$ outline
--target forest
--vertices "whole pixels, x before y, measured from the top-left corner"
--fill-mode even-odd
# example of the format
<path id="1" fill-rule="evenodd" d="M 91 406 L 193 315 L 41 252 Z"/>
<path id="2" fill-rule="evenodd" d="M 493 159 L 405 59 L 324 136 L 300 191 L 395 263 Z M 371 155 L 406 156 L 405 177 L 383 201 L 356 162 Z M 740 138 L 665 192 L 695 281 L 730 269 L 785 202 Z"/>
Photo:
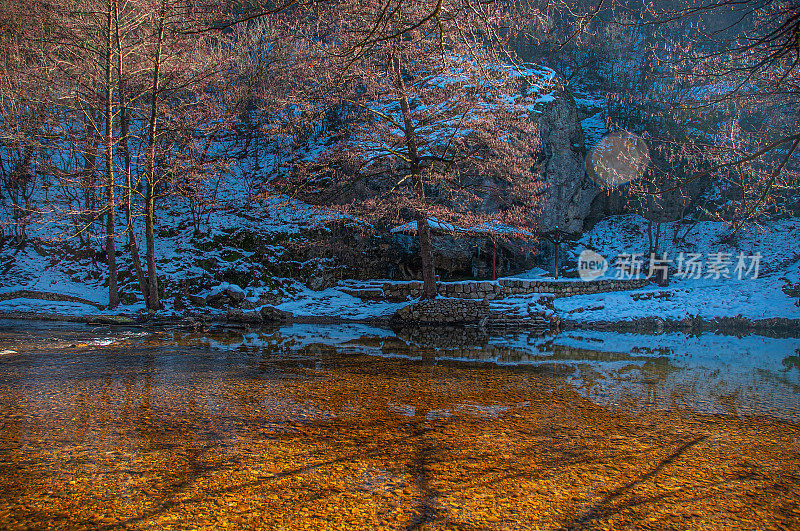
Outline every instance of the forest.
<path id="1" fill-rule="evenodd" d="M 663 530 L 800 529 L 800 0 L 0 0 L 0 529 L 127 530 Z"/>
<path id="2" fill-rule="evenodd" d="M 670 2 L 527 0 L 315 0 L 218 2 L 211 0 L 4 0 L 0 9 L 0 35 L 3 50 L 0 81 L 0 224 L 5 251 L 38 242 L 68 250 L 75 265 L 96 263 L 111 309 L 119 305 L 121 289 L 153 311 L 163 307 L 159 250 L 176 230 L 187 229 L 200 254 L 213 239 L 213 215 L 233 209 L 267 225 L 288 214 L 307 218 L 303 236 L 283 245 L 289 262 L 355 261 L 341 258 L 342 241 L 361 240 L 379 262 L 402 261 L 392 254 L 373 250 L 404 225 L 418 238 L 404 276 L 424 280 L 424 297 L 436 296 L 436 275 L 466 267 L 445 265 L 436 248 L 437 234 L 499 242 L 506 272 L 520 272 L 555 231 L 575 240 L 609 215 L 638 214 L 648 222 L 649 251 L 658 250 L 662 224 L 679 222 L 671 237 L 676 243 L 701 221 L 725 223 L 731 243 L 742 227 L 798 215 L 799 14 L 797 1 L 674 1 Z M 352 267 L 343 277 L 394 276 Z M 292 272 L 270 270 L 268 277 L 292 277 Z"/>

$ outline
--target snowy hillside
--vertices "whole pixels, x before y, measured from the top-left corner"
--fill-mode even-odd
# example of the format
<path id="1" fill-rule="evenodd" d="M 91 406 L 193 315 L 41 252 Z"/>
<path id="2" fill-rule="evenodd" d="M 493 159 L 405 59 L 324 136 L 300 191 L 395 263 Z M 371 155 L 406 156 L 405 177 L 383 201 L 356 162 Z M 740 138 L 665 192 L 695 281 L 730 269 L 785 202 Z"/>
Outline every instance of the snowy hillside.
<path id="1" fill-rule="evenodd" d="M 235 183 L 231 181 L 225 206 L 209 211 L 198 235 L 188 217 L 184 205 L 177 199 L 167 202 L 159 212 L 157 227 L 156 261 L 160 280 L 168 294 L 180 291 L 203 295 L 238 284 L 236 279 L 248 278 L 246 282 L 238 282 L 249 289 L 247 295 L 256 298 L 269 295 L 282 295 L 294 281 L 277 279 L 263 273 L 263 266 L 279 263 L 285 250 L 281 242 L 303 240 L 302 231 L 324 229 L 325 222 L 342 218 L 341 214 L 316 208 L 298 201 L 277 197 L 245 205 L 243 193 L 235 193 Z M 106 265 L 93 253 L 88 257 L 75 240 L 61 240 L 53 238 L 53 229 L 50 223 L 40 223 L 29 227 L 29 240 L 22 246 L 7 244 L 0 249 L 0 294 L 23 290 L 47 292 L 75 296 L 102 305 L 108 304 Z M 96 308 L 86 304 L 28 299 L 13 299 L 0 302 L 0 311 L 35 311 L 71 314 L 96 313 Z M 134 312 L 144 309 L 133 275 L 130 254 L 118 248 L 121 292 L 123 296 L 123 311 Z M 256 257 L 250 247 L 254 245 L 253 237 L 259 238 L 258 247 L 265 255 Z M 164 302 L 167 311 L 171 311 L 174 301 L 168 296 Z M 125 226 L 118 216 L 118 234 L 124 234 Z M 227 283 L 216 278 L 221 272 L 232 281 Z M 143 241 L 143 228 L 138 226 L 139 240 Z"/>
<path id="2" fill-rule="evenodd" d="M 652 286 L 641 291 L 579 296 L 556 300 L 555 308 L 564 318 L 583 321 L 610 321 L 652 317 L 679 319 L 697 316 L 707 319 L 742 316 L 749 319 L 786 318 L 800 318 L 797 294 L 789 295 L 800 281 L 800 218 L 773 221 L 764 227 L 748 226 L 742 229 L 734 243 L 724 240 L 729 231 L 727 224 L 708 221 L 686 224 L 676 222 L 664 223 L 661 228 L 661 243 L 657 256 L 666 258 L 669 263 L 671 280 L 668 287 Z M 633 272 L 621 266 L 629 264 L 632 256 L 641 260 L 641 276 L 647 275 L 648 242 L 647 221 L 635 215 L 610 217 L 601 222 L 569 249 L 568 254 L 576 264 L 581 252 L 590 249 L 607 259 L 609 267 L 603 278 L 616 278 Z M 701 267 L 687 272 L 686 265 L 691 255 Z M 736 271 L 740 256 L 744 259 L 745 270 Z M 760 255 L 757 273 L 752 258 Z M 679 271 L 682 259 L 684 270 Z"/>

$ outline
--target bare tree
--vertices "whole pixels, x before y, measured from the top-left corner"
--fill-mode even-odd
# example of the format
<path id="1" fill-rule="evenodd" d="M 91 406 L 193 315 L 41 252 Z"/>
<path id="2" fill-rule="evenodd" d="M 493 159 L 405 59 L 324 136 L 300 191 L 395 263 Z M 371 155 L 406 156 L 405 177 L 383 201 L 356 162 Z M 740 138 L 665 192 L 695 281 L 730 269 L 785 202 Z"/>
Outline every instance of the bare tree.
<path id="1" fill-rule="evenodd" d="M 118 207 L 124 207 L 128 244 L 138 284 L 148 309 L 160 307 L 155 255 L 156 200 L 180 184 L 178 165 L 186 166 L 184 151 L 188 139 L 205 135 L 216 143 L 221 136 L 186 131 L 209 121 L 224 128 L 231 121 L 219 118 L 220 109 L 205 96 L 220 88 L 221 74 L 230 62 L 218 49 L 227 38 L 189 31 L 194 27 L 205 26 L 217 7 L 210 1 L 197 8 L 176 0 L 96 0 L 56 2 L 37 0 L 36 7 L 42 20 L 14 16 L 31 7 L 28 2 L 4 2 L 0 17 L 9 46 L 15 53 L 4 57 L 0 100 L 3 104 L 0 166 L 8 182 L 2 191 L 16 194 L 11 200 L 18 220 L 13 225 L 22 231 L 26 219 L 34 214 L 53 224 L 62 215 L 72 220 L 66 236 L 84 237 L 99 219 L 105 221 L 103 238 L 108 274 L 110 307 L 118 305 L 117 267 Z M 41 204 L 32 205 L 33 184 L 55 178 L 59 196 L 38 198 Z M 144 219 L 146 273 L 139 254 L 136 226 Z M 192 165 L 199 169 L 217 159 L 218 146 L 212 144 L 207 162 Z"/>
<path id="2" fill-rule="evenodd" d="M 636 12 L 640 18 L 620 25 L 630 31 L 646 31 L 650 36 L 649 45 L 641 45 L 652 60 L 643 74 L 647 79 L 646 91 L 631 85 L 628 101 L 639 104 L 645 111 L 644 119 L 652 122 L 650 141 L 664 158 L 665 167 L 645 189 L 646 193 L 659 194 L 680 188 L 707 177 L 719 198 L 714 207 L 701 209 L 706 216 L 730 222 L 734 235 L 745 222 L 763 213 L 782 209 L 796 193 L 800 184 L 800 122 L 797 110 L 800 106 L 800 46 L 800 4 L 795 0 L 720 0 L 709 2 L 692 0 L 648 5 Z M 686 175 L 675 175 L 673 162 L 678 160 L 686 164 Z"/>
<path id="3" fill-rule="evenodd" d="M 41 175 L 36 171 L 43 161 L 42 152 L 38 147 L 47 131 L 49 123 L 49 110 L 47 104 L 51 80 L 49 74 L 42 69 L 47 60 L 46 49 L 26 42 L 25 35 L 31 32 L 49 32 L 49 11 L 43 11 L 41 20 L 31 20 L 24 15 L 26 6 L 16 2 L 4 2 L 0 7 L 0 44 L 4 51 L 0 60 L 0 204 L 8 209 L 10 216 L 8 232 L 22 239 L 26 237 L 26 229 L 35 210 L 34 196 L 41 182 Z"/>
<path id="4" fill-rule="evenodd" d="M 315 8 L 313 13 L 296 12 L 284 16 L 303 25 L 305 53 L 290 65 L 296 76 L 292 94 L 298 121 L 329 123 L 327 130 L 310 137 L 313 144 L 325 147 L 318 156 L 298 159 L 280 188 L 373 222 L 414 220 L 418 231 L 425 298 L 436 297 L 436 283 L 429 220 L 480 230 L 506 230 L 511 224 L 532 237 L 538 210 L 539 183 L 533 168 L 538 140 L 533 118 L 539 79 L 536 72 L 516 64 L 507 51 L 507 32 L 522 19 L 508 4 L 489 2 L 473 5 L 455 0 L 411 5 L 396 1 L 377 5 L 345 1 Z"/>

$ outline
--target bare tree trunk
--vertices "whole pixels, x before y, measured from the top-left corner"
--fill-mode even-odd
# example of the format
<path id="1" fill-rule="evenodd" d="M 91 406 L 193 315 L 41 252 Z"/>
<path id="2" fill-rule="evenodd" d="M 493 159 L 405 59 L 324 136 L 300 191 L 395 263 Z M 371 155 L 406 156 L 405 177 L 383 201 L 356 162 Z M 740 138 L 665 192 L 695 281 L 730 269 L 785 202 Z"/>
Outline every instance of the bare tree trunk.
<path id="1" fill-rule="evenodd" d="M 114 1 L 114 13 L 115 17 L 118 82 L 118 97 L 120 104 L 120 148 L 123 154 L 126 189 L 126 196 L 125 207 L 129 250 L 131 255 L 138 284 L 147 308 L 150 308 L 148 283 L 141 264 L 133 219 L 133 192 L 134 188 L 132 180 L 131 161 L 128 139 L 129 133 L 129 117 L 127 105 L 125 98 L 126 92 L 123 77 L 123 53 L 119 28 L 119 16 L 118 5 Z"/>
<path id="2" fill-rule="evenodd" d="M 437 286 L 433 261 L 432 244 L 430 230 L 426 216 L 422 213 L 417 213 L 416 217 L 417 225 L 417 231 L 420 243 L 420 250 L 423 280 L 423 299 L 432 299 L 436 297 L 437 293 Z"/>
<path id="3" fill-rule="evenodd" d="M 122 148 L 124 152 L 124 159 L 126 179 L 126 200 L 125 205 L 126 215 L 127 231 L 130 251 L 138 284 L 147 308 L 151 307 L 149 300 L 149 288 L 147 279 L 145 276 L 139 254 L 138 244 L 134 227 L 133 214 L 133 192 L 134 188 L 132 180 L 129 148 L 127 147 L 128 121 L 127 110 L 123 107 L 120 118 L 121 124 Z"/>
<path id="4" fill-rule="evenodd" d="M 391 66 L 395 79 L 395 84 L 398 91 L 400 103 L 404 124 L 406 142 L 408 149 L 411 168 L 409 168 L 416 181 L 418 188 L 420 203 L 423 204 L 425 200 L 424 182 L 420 173 L 420 158 L 417 145 L 417 139 L 400 66 L 400 58 L 398 54 L 393 54 L 391 58 Z M 433 259 L 433 250 L 430 229 L 427 220 L 427 213 L 420 208 L 416 211 L 417 231 L 420 244 L 420 251 L 423 282 L 423 299 L 432 299 L 436 297 L 437 293 L 436 275 Z"/>
<path id="5" fill-rule="evenodd" d="M 155 149 L 157 129 L 157 117 L 160 77 L 160 68 L 166 11 L 166 0 L 162 1 L 154 62 L 150 116 L 148 135 L 148 144 L 145 203 L 146 245 L 146 257 L 148 272 L 148 282 L 150 310 L 160 309 L 161 305 L 159 298 L 157 274 L 155 266 L 154 231 L 155 213 L 154 205 L 155 197 Z"/>
<path id="6" fill-rule="evenodd" d="M 91 243 L 92 237 L 84 237 L 84 229 L 91 235 L 93 227 L 97 219 L 97 215 L 95 211 L 97 207 L 96 185 L 97 157 L 98 144 L 95 129 L 89 119 L 86 119 L 84 127 L 86 142 L 84 157 L 84 165 L 83 174 L 81 180 L 81 186 L 84 192 L 84 208 L 85 215 L 78 220 L 80 230 L 79 235 L 79 240 L 82 246 L 85 246 L 86 257 L 93 256 Z M 97 117 L 93 115 L 91 119 L 96 121 Z M 83 226 L 85 221 L 86 227 Z"/>
<path id="7" fill-rule="evenodd" d="M 106 250 L 109 279 L 109 308 L 116 308 L 119 304 L 119 298 L 115 249 L 115 193 L 114 188 L 115 182 L 113 164 L 114 149 L 113 142 L 113 112 L 112 61 L 113 52 L 112 47 L 112 5 L 113 0 L 109 0 L 108 7 L 106 33 L 106 50 L 105 87 L 106 91 L 105 98 L 105 147 L 106 169 Z"/>

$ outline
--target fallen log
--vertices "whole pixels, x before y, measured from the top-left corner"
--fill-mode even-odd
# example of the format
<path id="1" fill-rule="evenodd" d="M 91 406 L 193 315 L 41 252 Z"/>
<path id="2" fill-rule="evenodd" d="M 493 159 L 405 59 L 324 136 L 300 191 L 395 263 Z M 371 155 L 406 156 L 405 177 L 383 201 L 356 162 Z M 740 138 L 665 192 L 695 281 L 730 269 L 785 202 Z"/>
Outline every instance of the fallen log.
<path id="1" fill-rule="evenodd" d="M 19 298 L 44 300 L 58 302 L 73 302 L 90 305 L 100 310 L 104 310 L 106 306 L 93 301 L 90 301 L 77 296 L 31 290 L 20 290 L 12 292 L 0 293 L 0 301 L 15 299 Z"/>

